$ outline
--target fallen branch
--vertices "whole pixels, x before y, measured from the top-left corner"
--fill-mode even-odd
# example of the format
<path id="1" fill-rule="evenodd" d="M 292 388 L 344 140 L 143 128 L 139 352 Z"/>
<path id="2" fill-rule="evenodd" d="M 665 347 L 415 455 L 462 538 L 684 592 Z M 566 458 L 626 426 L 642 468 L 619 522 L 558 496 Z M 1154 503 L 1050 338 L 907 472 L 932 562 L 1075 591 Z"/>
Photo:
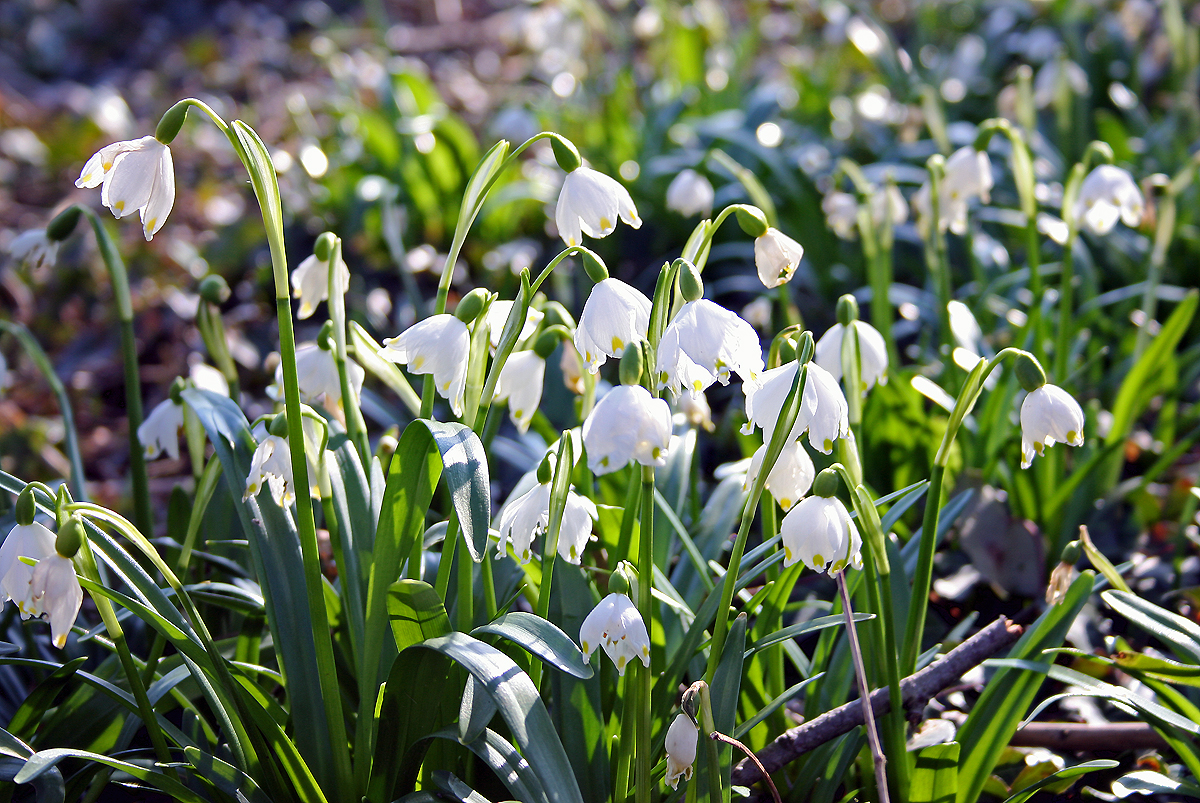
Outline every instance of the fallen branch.
<path id="1" fill-rule="evenodd" d="M 908 716 L 918 716 L 928 701 L 957 680 L 967 671 L 1018 639 L 1023 629 L 1003 616 L 927 667 L 901 681 L 902 703 Z M 768 773 L 773 773 L 805 753 L 862 725 L 864 708 L 858 700 L 854 700 L 783 733 L 757 754 L 761 764 Z M 732 781 L 735 785 L 747 786 L 761 779 L 763 774 L 753 762 L 745 758 L 733 768 Z M 890 695 L 888 689 L 878 689 L 870 695 L 871 709 L 877 719 L 890 711 Z"/>
<path id="2" fill-rule="evenodd" d="M 1008 743 L 1013 746 L 1024 747 L 1043 747 L 1064 751 L 1120 751 L 1138 749 L 1161 749 L 1167 746 L 1165 740 L 1148 724 L 1137 722 L 1124 722 L 1104 724 L 1070 723 L 1044 723 L 1034 722 L 1026 725 L 1017 731 Z"/>

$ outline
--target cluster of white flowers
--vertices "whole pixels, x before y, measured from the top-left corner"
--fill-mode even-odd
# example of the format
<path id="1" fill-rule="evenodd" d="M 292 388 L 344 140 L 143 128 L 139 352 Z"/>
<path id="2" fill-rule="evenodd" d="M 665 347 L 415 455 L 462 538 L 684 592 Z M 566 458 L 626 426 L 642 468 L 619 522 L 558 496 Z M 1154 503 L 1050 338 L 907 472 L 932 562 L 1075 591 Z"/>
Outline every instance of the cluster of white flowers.
<path id="1" fill-rule="evenodd" d="M 6 600 L 17 604 L 22 619 L 45 618 L 50 622 L 52 643 L 62 649 L 81 606 L 83 593 L 75 571 L 72 559 L 58 553 L 55 535 L 42 524 L 33 521 L 15 525 L 0 545 L 0 588 Z M 21 558 L 37 561 L 35 566 L 27 565 Z"/>

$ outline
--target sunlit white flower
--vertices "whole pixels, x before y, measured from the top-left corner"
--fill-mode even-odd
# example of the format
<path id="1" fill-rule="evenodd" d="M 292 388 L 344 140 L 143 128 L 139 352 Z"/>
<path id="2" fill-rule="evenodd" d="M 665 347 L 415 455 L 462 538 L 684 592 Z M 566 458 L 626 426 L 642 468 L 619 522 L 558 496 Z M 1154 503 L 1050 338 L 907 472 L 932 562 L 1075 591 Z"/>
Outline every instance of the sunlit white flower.
<path id="1" fill-rule="evenodd" d="M 150 460 L 157 458 L 164 449 L 171 460 L 178 460 L 180 455 L 179 433 L 184 423 L 183 406 L 169 397 L 157 405 L 138 428 L 137 436 L 144 449 L 145 459 Z"/>
<path id="2" fill-rule="evenodd" d="M 510 419 L 522 435 L 526 432 L 540 403 L 543 389 L 545 362 L 533 349 L 512 353 L 501 370 L 495 388 L 493 401 L 508 401 Z"/>
<path id="3" fill-rule="evenodd" d="M 1144 210 L 1144 198 L 1129 172 L 1111 165 L 1100 165 L 1090 172 L 1080 186 L 1079 193 L 1073 209 L 1076 225 L 1098 235 L 1106 235 L 1114 226 L 1119 218 L 1126 226 L 1135 227 L 1141 223 Z"/>
<path id="4" fill-rule="evenodd" d="M 1083 445 L 1084 414 L 1080 406 L 1066 391 L 1055 385 L 1047 384 L 1027 394 L 1022 404 L 1020 415 L 1022 434 L 1022 468 L 1029 468 L 1034 456 L 1043 454 L 1045 448 L 1060 442 L 1075 446 Z"/>
<path id="5" fill-rule="evenodd" d="M 857 238 L 857 227 L 858 205 L 857 199 L 851 194 L 838 191 L 834 191 L 827 194 L 822 201 L 822 210 L 826 216 L 827 223 L 837 236 L 843 239 L 850 240 Z"/>
<path id="6" fill-rule="evenodd" d="M 756 268 L 760 279 L 767 288 L 773 288 L 790 281 L 804 254 L 804 248 L 794 240 L 773 227 L 769 227 L 765 233 L 755 239 L 754 251 Z"/>
<path id="7" fill-rule="evenodd" d="M 32 596 L 30 586 L 33 568 L 18 559 L 24 557 L 40 561 L 55 553 L 55 534 L 40 523 L 34 522 L 27 525 L 15 525 L 0 545 L 0 589 L 8 600 L 12 600 L 18 607 L 22 616 L 27 619 L 41 614 L 42 610 Z"/>
<path id="8" fill-rule="evenodd" d="M 670 409 L 666 401 L 652 397 L 646 389 L 640 386 L 621 385 L 614 388 L 598 402 L 583 425 L 583 437 L 588 456 L 588 467 L 598 475 L 617 471 L 633 459 L 644 465 L 665 466 L 672 429 Z"/>
<path id="9" fill-rule="evenodd" d="M 869 324 L 860 320 L 855 320 L 851 324 L 858 337 L 861 378 L 864 392 L 870 389 L 878 382 L 885 383 L 888 366 L 888 356 L 885 342 L 879 331 Z M 827 371 L 837 381 L 842 380 L 842 366 L 841 353 L 845 328 L 839 323 L 832 326 L 815 345 L 814 359 L 818 365 Z"/>
<path id="10" fill-rule="evenodd" d="M 787 442 L 796 441 L 807 429 L 812 447 L 826 454 L 831 453 L 834 441 L 849 432 L 848 405 L 837 381 L 819 365 L 809 362 L 806 382 L 802 392 L 800 409 Z M 755 426 L 762 428 L 764 441 L 770 440 L 797 371 L 797 362 L 793 362 L 762 373 L 759 386 L 745 385 L 747 424 L 742 427 L 743 433 L 750 434 Z"/>
<path id="11" fill-rule="evenodd" d="M 415 324 L 397 337 L 385 340 L 379 355 L 390 361 L 408 365 L 409 371 L 415 374 L 432 374 L 438 394 L 448 400 L 455 416 L 462 416 L 468 364 L 470 353 L 470 334 L 467 325 L 453 315 L 443 313 L 432 316 Z"/>
<path id="12" fill-rule="evenodd" d="M 218 369 L 198 361 L 191 364 L 189 371 L 189 379 L 196 388 L 213 392 L 223 396 L 229 396 L 230 389 L 228 381 Z"/>
<path id="13" fill-rule="evenodd" d="M 336 360 L 332 351 L 322 349 L 316 342 L 298 345 L 295 355 L 297 374 L 297 383 L 301 401 L 307 404 L 314 404 L 323 397 L 325 405 L 330 408 L 344 409 Z M 365 375 L 364 369 L 352 360 L 346 359 L 347 377 L 356 399 L 360 395 Z M 276 399 L 283 399 L 283 371 L 281 363 L 276 368 L 273 384 L 267 389 L 268 395 Z"/>
<path id="14" fill-rule="evenodd" d="M 686 302 L 666 328 L 659 345 L 655 371 L 659 388 L 668 387 L 677 395 L 682 387 L 701 392 L 714 383 L 728 384 L 730 372 L 736 372 L 744 382 L 754 382 L 764 366 L 759 338 L 753 327 L 734 313 L 707 299 Z"/>
<path id="15" fill-rule="evenodd" d="M 329 277 L 330 263 L 333 253 L 331 248 L 330 259 L 322 260 L 314 254 L 309 255 L 292 272 L 293 297 L 300 301 L 297 317 L 301 319 L 308 319 L 314 312 L 317 304 L 328 299 L 329 293 Z M 348 267 L 344 261 L 339 259 L 337 271 L 338 287 L 342 293 L 348 292 L 350 277 Z"/>
<path id="16" fill-rule="evenodd" d="M 47 557 L 41 559 L 33 570 L 29 585 L 31 599 L 40 612 L 49 619 L 53 645 L 62 650 L 82 603 L 83 593 L 71 559 L 54 552 Z"/>
<path id="17" fill-rule="evenodd" d="M 489 328 L 489 341 L 492 351 L 498 348 L 501 334 L 514 304 L 512 300 L 496 300 L 491 303 L 485 317 L 486 323 Z M 525 321 L 521 329 L 516 342 L 520 343 L 533 335 L 544 317 L 542 312 L 531 306 L 527 308 Z"/>
<path id="18" fill-rule="evenodd" d="M 676 790 L 680 778 L 690 781 L 693 771 L 693 765 L 696 759 L 698 739 L 698 728 L 688 715 L 681 712 L 673 721 L 666 734 L 664 748 L 667 755 L 667 768 L 664 782 Z"/>
<path id="19" fill-rule="evenodd" d="M 703 391 L 695 391 L 684 388 L 676 398 L 675 403 L 676 408 L 690 426 L 702 428 L 711 433 L 715 428 L 711 415 L 711 409 Z"/>
<path id="20" fill-rule="evenodd" d="M 102 203 L 119 218 L 140 210 L 145 239 L 149 241 L 162 226 L 174 203 L 175 189 L 171 152 L 168 146 L 151 135 L 136 140 L 117 142 L 104 147 L 89 159 L 76 182 L 77 187 L 92 188 L 102 184 Z"/>
<path id="21" fill-rule="evenodd" d="M 957 300 L 951 300 L 947 303 L 951 333 L 958 346 L 978 356 L 982 353 L 983 332 L 969 306 Z"/>
<path id="22" fill-rule="evenodd" d="M 24 264 L 35 270 L 53 266 L 56 261 L 57 254 L 60 242 L 48 239 L 45 229 L 37 229 L 25 231 L 12 240 L 9 246 L 9 253 L 16 262 Z"/>
<path id="23" fill-rule="evenodd" d="M 580 629 L 580 642 L 584 656 L 589 658 L 597 647 L 602 647 L 617 667 L 619 674 L 623 675 L 627 664 L 634 658 L 640 659 L 648 669 L 650 662 L 650 647 L 649 638 L 644 621 L 632 601 L 624 594 L 613 593 L 604 598 L 585 619 Z"/>
<path id="24" fill-rule="evenodd" d="M 272 497 L 277 505 L 282 507 L 291 504 L 295 499 L 294 485 L 289 445 L 287 439 L 279 436 L 268 435 L 258 445 L 252 457 L 252 463 L 247 479 L 243 498 L 247 500 L 258 495 L 264 481 L 268 484 Z"/>
<path id="25" fill-rule="evenodd" d="M 570 490 L 566 502 L 559 537 L 557 552 L 562 559 L 574 565 L 580 565 L 584 547 L 592 537 L 592 523 L 598 519 L 598 511 L 593 501 Z"/>
<path id="26" fill-rule="evenodd" d="M 667 208 L 675 211 L 687 218 L 698 214 L 706 217 L 711 214 L 715 196 L 714 188 L 706 177 L 692 169 L 688 168 L 681 171 L 671 182 L 667 189 L 666 198 Z"/>
<path id="27" fill-rule="evenodd" d="M 507 504 L 502 512 L 498 525 L 500 536 L 496 557 L 504 556 L 506 542 L 510 539 L 518 561 L 524 565 L 532 559 L 531 545 L 534 538 L 545 534 L 549 521 L 551 483 L 541 483 Z M 597 509 L 592 501 L 569 490 L 560 527 L 557 554 L 566 561 L 576 565 L 580 564 L 583 550 L 591 536 L 592 524 L 598 517 Z"/>
<path id="28" fill-rule="evenodd" d="M 958 235 L 966 234 L 968 208 L 970 200 L 977 197 L 984 203 L 989 202 L 993 181 L 990 160 L 986 152 L 977 150 L 972 146 L 966 146 L 956 151 L 946 160 L 939 195 L 939 229 L 943 231 L 947 229 Z M 932 210 L 930 183 L 925 182 L 911 200 L 918 214 L 922 234 L 927 236 Z"/>
<path id="29" fill-rule="evenodd" d="M 652 303 L 644 294 L 626 283 L 614 278 L 607 278 L 595 285 L 586 302 L 574 335 L 574 345 L 583 358 L 586 370 L 594 374 L 608 357 L 619 358 L 629 344 L 646 337 Z"/>
<path id="30" fill-rule="evenodd" d="M 640 228 L 641 221 L 628 191 L 615 179 L 581 165 L 565 177 L 556 206 L 555 221 L 561 237 L 568 246 L 581 245 L 583 233 L 594 238 L 605 238 L 614 230 L 618 217 L 633 228 Z"/>
<path id="31" fill-rule="evenodd" d="M 563 377 L 564 386 L 573 393 L 581 395 L 586 391 L 583 379 L 583 369 L 582 358 L 571 341 L 563 341 L 561 354 L 559 362 L 559 367 Z"/>
<path id="32" fill-rule="evenodd" d="M 769 491 L 784 511 L 790 510 L 793 505 L 807 494 L 811 488 L 815 477 L 815 466 L 800 441 L 795 441 L 784 447 L 767 477 L 764 488 Z M 757 479 L 767 448 L 765 444 L 757 449 L 752 458 L 744 483 L 744 489 L 749 490 Z"/>
<path id="33" fill-rule="evenodd" d="M 860 536 L 843 503 L 835 497 L 809 496 L 799 502 L 784 517 L 780 525 L 783 547 L 785 552 L 784 567 L 790 566 L 799 561 L 815 571 L 827 571 L 832 575 L 850 565 L 861 569 Z"/>
<path id="34" fill-rule="evenodd" d="M 748 303 L 741 311 L 741 317 L 757 329 L 764 332 L 770 329 L 773 305 L 771 299 L 765 296 L 760 296 L 753 301 Z"/>

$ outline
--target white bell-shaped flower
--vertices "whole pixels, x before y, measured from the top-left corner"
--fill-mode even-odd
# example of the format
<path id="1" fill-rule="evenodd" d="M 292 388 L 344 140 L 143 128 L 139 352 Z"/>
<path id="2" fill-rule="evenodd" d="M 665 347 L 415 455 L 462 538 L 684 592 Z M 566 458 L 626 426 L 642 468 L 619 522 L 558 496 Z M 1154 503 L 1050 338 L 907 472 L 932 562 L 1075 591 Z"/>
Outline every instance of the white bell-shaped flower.
<path id="1" fill-rule="evenodd" d="M 977 150 L 972 146 L 966 146 L 956 151 L 946 160 L 939 195 L 939 229 L 943 231 L 948 229 L 959 236 L 966 233 L 968 207 L 970 200 L 977 197 L 984 203 L 989 202 L 993 181 L 990 160 L 986 152 Z M 922 236 L 927 236 L 932 209 L 930 184 L 926 181 L 913 197 L 913 207 L 917 210 Z"/>
<path id="2" fill-rule="evenodd" d="M 297 317 L 302 320 L 310 317 L 314 312 L 317 304 L 328 299 L 330 262 L 333 255 L 331 250 L 330 259 L 322 260 L 314 254 L 309 255 L 292 272 L 293 297 L 300 301 Z M 337 270 L 338 287 L 343 294 L 349 290 L 350 273 L 345 262 L 339 258 Z"/>
<path id="3" fill-rule="evenodd" d="M 675 400 L 676 409 L 686 423 L 691 426 L 705 429 L 710 432 L 714 431 L 715 426 L 712 420 L 711 409 L 704 392 L 683 388 Z"/>
<path id="4" fill-rule="evenodd" d="M 184 412 L 183 405 L 176 402 L 169 396 L 154 408 L 138 428 L 137 436 L 144 449 L 145 458 L 149 460 L 156 459 L 164 450 L 172 460 L 178 460 L 180 455 L 179 440 L 179 433 L 184 423 Z"/>
<path id="5" fill-rule="evenodd" d="M 711 213 L 715 197 L 714 189 L 711 183 L 705 176 L 690 168 L 685 168 L 669 184 L 666 195 L 666 207 L 686 217 L 700 215 L 707 218 Z"/>
<path id="6" fill-rule="evenodd" d="M 34 568 L 18 559 L 24 557 L 39 561 L 55 554 L 55 534 L 40 523 L 34 522 L 27 525 L 15 525 L 0 545 L 0 589 L 8 600 L 12 600 L 18 607 L 23 618 L 39 617 L 42 612 L 37 600 L 33 599 L 30 585 Z"/>
<path id="7" fill-rule="evenodd" d="M 625 594 L 613 593 L 603 599 L 583 621 L 580 632 L 580 642 L 584 656 L 589 658 L 597 647 L 602 647 L 622 675 L 631 659 L 640 659 L 646 667 L 650 667 L 650 641 L 644 622 L 634 603 Z"/>
<path id="8" fill-rule="evenodd" d="M 595 285 L 586 302 L 574 335 L 574 346 L 583 358 L 586 370 L 595 374 L 608 357 L 619 358 L 628 345 L 646 337 L 652 303 L 644 294 L 626 283 L 614 278 L 607 278 Z"/>
<path id="9" fill-rule="evenodd" d="M 213 392 L 223 396 L 229 396 L 230 390 L 227 378 L 217 369 L 198 361 L 191 364 L 189 371 L 189 379 L 196 388 Z"/>
<path id="10" fill-rule="evenodd" d="M 60 649 L 64 647 L 68 635 L 81 607 L 83 593 L 71 559 L 54 552 L 49 556 L 41 559 L 33 570 L 29 586 L 31 598 L 42 614 L 49 619 L 53 644 Z"/>
<path id="11" fill-rule="evenodd" d="M 765 233 L 755 239 L 754 250 L 756 267 L 760 279 L 767 288 L 774 288 L 789 281 L 798 267 L 804 253 L 803 247 L 794 240 L 773 227 L 769 227 Z"/>
<path id="12" fill-rule="evenodd" d="M 807 429 L 811 446 L 825 454 L 832 452 L 833 442 L 849 432 L 848 405 L 837 381 L 826 371 L 817 364 L 809 362 L 806 382 L 802 392 L 800 409 L 787 442 L 796 441 Z M 765 442 L 770 440 L 796 373 L 798 363 L 794 362 L 763 372 L 758 386 L 746 385 L 746 413 L 749 420 L 742 430 L 744 434 L 750 434 L 755 426 L 762 428 Z"/>
<path id="13" fill-rule="evenodd" d="M 698 392 L 717 382 L 727 386 L 731 371 L 736 372 L 743 382 L 755 382 L 764 366 L 758 334 L 751 325 L 734 313 L 707 299 L 686 302 L 666 328 L 659 343 L 655 373 L 659 388 L 669 387 L 676 396 L 683 387 Z"/>
<path id="14" fill-rule="evenodd" d="M 592 537 L 592 523 L 598 519 L 598 511 L 593 501 L 570 490 L 567 495 L 557 548 L 558 555 L 566 562 L 576 565 L 580 565 L 584 548 Z"/>
<path id="15" fill-rule="evenodd" d="M 411 326 L 398 337 L 385 340 L 379 355 L 385 359 L 407 365 L 410 372 L 417 374 L 433 374 L 437 392 L 448 400 L 455 416 L 462 416 L 467 372 L 470 353 L 470 334 L 466 324 L 453 315 L 443 313 L 432 316 Z"/>
<path id="16" fill-rule="evenodd" d="M 597 475 L 617 471 L 633 460 L 645 465 L 665 466 L 672 429 L 670 408 L 665 400 L 653 398 L 644 387 L 622 385 L 614 388 L 600 399 L 583 425 L 583 438 L 588 456 L 588 467 Z"/>
<path id="17" fill-rule="evenodd" d="M 12 240 L 8 248 L 9 253 L 16 262 L 24 264 L 35 270 L 51 267 L 55 264 L 60 243 L 49 239 L 44 229 L 38 229 L 25 231 Z"/>
<path id="18" fill-rule="evenodd" d="M 489 306 L 485 318 L 489 331 L 489 343 L 493 352 L 498 348 L 501 334 L 514 304 L 512 300 L 495 300 Z M 544 317 L 542 312 L 531 306 L 527 308 L 525 321 L 518 335 L 517 343 L 523 342 L 534 334 Z"/>
<path id="19" fill-rule="evenodd" d="M 76 182 L 76 187 L 91 188 L 102 184 L 102 202 L 118 219 L 139 210 L 145 238 L 148 242 L 161 227 L 173 206 L 175 195 L 174 175 L 170 148 L 152 135 L 137 140 L 117 142 L 103 148 L 89 159 Z"/>
<path id="20" fill-rule="evenodd" d="M 696 759 L 699 732 L 697 726 L 687 714 L 680 712 L 669 726 L 665 739 L 664 749 L 667 755 L 667 767 L 664 783 L 677 790 L 679 779 L 690 780 L 693 772 L 693 765 Z"/>
<path id="21" fill-rule="evenodd" d="M 851 324 L 858 338 L 860 362 L 860 371 L 864 393 L 878 382 L 885 384 L 888 366 L 888 356 L 885 342 L 880 332 L 868 323 L 856 319 Z M 817 364 L 824 369 L 838 382 L 842 379 L 841 350 L 846 329 L 841 323 L 833 325 L 815 344 L 814 359 Z"/>
<path id="22" fill-rule="evenodd" d="M 269 434 L 258 445 L 252 457 L 252 463 L 247 479 L 243 498 L 247 500 L 258 495 L 264 481 L 268 484 L 271 495 L 277 505 L 284 507 L 295 501 L 295 493 L 289 444 L 286 438 Z"/>
<path id="23" fill-rule="evenodd" d="M 861 538 L 843 503 L 835 497 L 809 496 L 800 501 L 784 517 L 779 527 L 785 553 L 784 566 L 789 567 L 798 561 L 815 571 L 826 571 L 831 575 L 843 570 L 848 564 L 861 569 Z"/>
<path id="24" fill-rule="evenodd" d="M 495 387 L 493 401 L 508 401 L 510 418 L 521 434 L 527 432 L 533 417 L 540 403 L 543 389 L 545 366 L 545 361 L 532 349 L 511 354 L 501 370 Z"/>
<path id="25" fill-rule="evenodd" d="M 784 447 L 767 477 L 764 488 L 769 491 L 784 511 L 788 511 L 810 491 L 815 477 L 815 466 L 800 441 L 795 441 Z M 744 489 L 749 490 L 757 479 L 767 448 L 765 444 L 757 449 L 752 458 L 744 484 Z"/>
<path id="26" fill-rule="evenodd" d="M 1060 442 L 1075 446 L 1083 445 L 1084 414 L 1079 403 L 1060 387 L 1046 384 L 1027 394 L 1022 404 L 1020 415 L 1022 434 L 1022 468 L 1028 468 L 1035 456 L 1043 454 L 1045 448 Z"/>
<path id="27" fill-rule="evenodd" d="M 1115 225 L 1119 218 L 1128 227 L 1137 227 L 1141 222 L 1145 206 L 1142 194 L 1131 175 L 1121 168 L 1105 164 L 1097 167 L 1091 171 L 1081 184 L 1073 211 L 1077 227 L 1082 228 L 1101 236 L 1107 234 Z"/>
<path id="28" fill-rule="evenodd" d="M 532 559 L 531 547 L 534 538 L 544 534 L 549 524 L 551 483 L 540 483 L 504 506 L 498 525 L 500 536 L 496 557 L 504 556 L 506 541 L 511 540 L 518 561 L 524 565 Z M 583 551 L 592 534 L 592 524 L 598 517 L 597 509 L 592 501 L 569 490 L 560 527 L 557 553 L 563 560 L 576 565 L 580 564 Z"/>
<path id="29" fill-rule="evenodd" d="M 829 192 L 823 199 L 821 206 L 826 218 L 827 224 L 839 238 L 847 240 L 856 239 L 858 234 L 858 202 L 853 194 L 837 191 Z"/>
<path id="30" fill-rule="evenodd" d="M 618 217 L 633 228 L 640 228 L 641 221 L 628 191 L 615 179 L 584 166 L 580 166 L 565 176 L 556 207 L 555 220 L 560 236 L 569 247 L 582 244 L 582 233 L 594 238 L 605 238 L 614 230 Z"/>
<path id="31" fill-rule="evenodd" d="M 326 408 L 344 410 L 340 380 L 334 355 L 331 351 L 323 349 L 316 343 L 306 343 L 298 346 L 296 352 L 297 383 L 301 401 L 307 404 L 315 404 L 323 398 Z M 365 377 L 364 368 L 348 358 L 346 363 L 348 380 L 356 399 L 360 394 Z M 283 372 L 281 363 L 276 368 L 273 384 L 267 388 L 268 395 L 275 399 L 282 399 L 284 394 Z"/>

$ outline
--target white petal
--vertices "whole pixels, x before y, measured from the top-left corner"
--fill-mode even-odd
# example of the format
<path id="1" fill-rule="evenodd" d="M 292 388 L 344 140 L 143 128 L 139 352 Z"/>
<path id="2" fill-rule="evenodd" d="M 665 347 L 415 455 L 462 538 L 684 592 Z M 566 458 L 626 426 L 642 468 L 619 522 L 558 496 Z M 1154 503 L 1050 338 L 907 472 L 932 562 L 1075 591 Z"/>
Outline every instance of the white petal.
<path id="1" fill-rule="evenodd" d="M 141 211 L 141 219 L 143 224 L 144 236 L 148 242 L 153 236 L 163 225 L 173 206 L 175 198 L 175 188 L 172 159 L 169 147 L 163 146 L 161 151 L 159 164 L 150 195 L 147 202 Z"/>

